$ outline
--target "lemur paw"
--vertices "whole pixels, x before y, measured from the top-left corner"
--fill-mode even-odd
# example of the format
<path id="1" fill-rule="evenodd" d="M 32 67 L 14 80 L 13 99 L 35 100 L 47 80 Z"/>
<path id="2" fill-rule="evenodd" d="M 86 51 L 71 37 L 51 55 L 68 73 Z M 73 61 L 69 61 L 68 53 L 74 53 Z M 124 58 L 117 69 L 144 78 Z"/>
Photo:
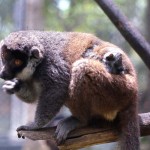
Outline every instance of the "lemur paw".
<path id="1" fill-rule="evenodd" d="M 22 133 L 18 132 L 17 134 L 18 138 L 26 139 L 25 138 L 25 137 Z"/>
<path id="2" fill-rule="evenodd" d="M 29 126 L 24 125 L 19 127 L 15 130 L 18 132 L 22 130 L 27 131 L 34 129 L 33 128 Z"/>
<path id="3" fill-rule="evenodd" d="M 18 132 L 22 130 L 27 131 L 31 131 L 40 129 L 40 127 L 39 127 L 33 122 L 26 125 L 23 125 L 17 128 L 16 131 Z"/>
<path id="4" fill-rule="evenodd" d="M 68 135 L 69 131 L 67 127 L 67 123 L 66 125 L 65 121 L 60 121 L 58 125 L 57 126 L 55 133 L 55 136 L 57 144 L 59 145 L 65 142 L 66 139 Z"/>
<path id="5" fill-rule="evenodd" d="M 69 133 L 73 130 L 79 127 L 80 125 L 80 124 L 79 120 L 72 116 L 70 117 L 69 117 L 63 120 L 61 120 L 58 124 L 55 132 L 55 136 L 57 144 L 59 145 L 63 143 L 64 143 L 67 138 Z"/>
<path id="6" fill-rule="evenodd" d="M 28 126 L 24 126 L 26 125 L 22 126 L 21 126 L 16 129 L 18 137 L 19 138 L 25 139 L 25 136 L 20 132 L 21 130 L 28 131 L 29 130 Z"/>
<path id="7" fill-rule="evenodd" d="M 21 131 L 32 131 L 40 129 L 40 128 L 34 125 L 34 123 L 32 123 L 28 125 L 23 125 L 19 127 L 16 129 L 18 137 L 19 138 L 23 138 L 24 140 L 25 137 L 22 133 Z"/>
<path id="8" fill-rule="evenodd" d="M 20 81 L 16 79 L 12 79 L 14 80 L 9 80 L 5 81 L 3 86 L 2 87 L 2 88 L 5 92 L 9 94 L 13 94 L 19 90 L 20 89 L 21 81 Z"/>

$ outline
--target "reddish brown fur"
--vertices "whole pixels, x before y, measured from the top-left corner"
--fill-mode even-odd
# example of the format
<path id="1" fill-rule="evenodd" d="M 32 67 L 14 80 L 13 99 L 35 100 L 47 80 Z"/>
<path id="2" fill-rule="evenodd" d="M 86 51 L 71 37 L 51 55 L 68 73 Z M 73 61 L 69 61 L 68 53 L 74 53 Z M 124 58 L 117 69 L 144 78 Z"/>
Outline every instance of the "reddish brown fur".
<path id="1" fill-rule="evenodd" d="M 91 46 L 93 46 L 93 44 L 101 44 L 104 42 L 94 36 L 90 34 L 84 33 L 80 33 L 70 32 L 72 33 L 68 33 L 69 35 L 67 36 L 71 37 L 69 39 L 68 45 L 66 45 L 66 49 L 64 49 L 64 51 L 67 61 L 71 63 L 71 64 L 80 58 L 81 58 L 82 53 L 88 48 Z"/>
<path id="2" fill-rule="evenodd" d="M 99 116 L 107 120 L 112 121 L 117 117 L 119 118 L 122 132 L 121 141 L 122 141 L 121 148 L 123 150 L 129 149 L 130 146 L 132 150 L 137 150 L 139 146 L 138 135 L 139 137 L 139 132 L 137 114 L 137 93 L 138 89 L 136 75 L 135 71 L 129 59 L 125 53 L 120 49 L 116 46 L 110 43 L 102 41 L 95 37 L 89 34 L 71 33 L 70 40 L 65 51 L 66 55 L 66 59 L 72 64 L 72 73 L 70 85 L 70 100 L 67 100 L 66 104 L 70 109 L 73 115 L 79 119 L 86 124 L 95 116 Z M 127 70 L 127 73 L 122 75 L 117 75 L 111 74 L 107 71 L 105 67 L 99 60 L 89 59 L 82 58 L 81 56 L 84 51 L 92 45 L 96 44 L 93 51 L 101 57 L 107 52 L 113 50 L 120 52 L 122 55 L 123 63 Z"/>
<path id="3" fill-rule="evenodd" d="M 70 43 L 66 50 L 67 53 L 66 58 L 71 64 L 77 60 L 82 62 L 75 65 L 73 63 L 72 72 L 72 80 L 70 86 L 70 90 L 72 94 L 71 96 L 77 100 L 69 100 L 67 103 L 74 115 L 78 114 L 79 116 L 84 113 L 79 113 L 79 110 L 85 111 L 87 110 L 86 114 L 93 116 L 94 115 L 107 115 L 107 113 L 113 114 L 114 110 L 118 112 L 125 108 L 129 104 L 134 100 L 137 94 L 137 86 L 136 75 L 133 67 L 130 61 L 124 52 L 116 46 L 110 43 L 102 41 L 95 37 L 89 34 L 71 33 Z M 123 62 L 128 70 L 128 74 L 122 75 L 115 75 L 108 73 L 104 65 L 97 60 L 87 59 L 82 59 L 81 56 L 86 49 L 93 44 L 98 45 L 94 49 L 98 56 L 102 56 L 108 51 L 114 49 L 118 51 L 123 54 Z M 85 78 L 81 80 L 77 78 L 82 75 Z M 114 118 L 110 118 L 104 117 L 112 121 Z M 83 92 L 79 94 L 80 91 L 85 91 Z M 76 108 L 75 105 L 79 105 Z M 79 86 L 80 84 L 80 90 Z"/>

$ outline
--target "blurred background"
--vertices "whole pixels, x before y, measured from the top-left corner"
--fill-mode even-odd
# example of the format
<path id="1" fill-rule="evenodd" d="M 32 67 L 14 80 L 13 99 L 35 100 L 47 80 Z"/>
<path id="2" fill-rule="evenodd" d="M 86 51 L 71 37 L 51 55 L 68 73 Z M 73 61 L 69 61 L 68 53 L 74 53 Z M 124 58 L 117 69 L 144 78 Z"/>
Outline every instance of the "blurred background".
<path id="1" fill-rule="evenodd" d="M 148 69 L 139 57 L 124 39 L 103 12 L 93 0 L 0 0 L 0 40 L 6 36 L 11 32 L 19 30 L 28 30 L 32 29 L 45 30 L 68 31 L 72 31 L 85 32 L 92 33 L 104 40 L 109 41 L 117 45 L 123 49 L 128 55 L 131 59 L 136 69 L 138 77 L 139 85 L 139 113 L 150 112 L 150 88 L 149 90 L 150 82 L 150 72 Z M 4 93 L 0 87 L 0 150 L 42 150 L 50 150 L 50 148 L 45 141 L 32 142 L 29 140 L 24 140 L 18 139 L 15 131 L 18 126 L 24 124 L 28 121 L 32 119 L 34 114 L 34 106 L 29 106 L 21 102 L 14 96 L 9 96 Z M 140 31 L 149 42 L 150 40 L 150 0 L 114 0 L 114 1 L 128 18 Z M 99 145 L 87 148 L 85 150 L 114 150 L 116 145 L 115 143 Z M 141 150 L 150 150 L 150 137 L 146 136 L 148 137 L 141 138 L 142 143 L 141 146 Z M 0 85 L 1 87 L 4 81 L 0 80 Z"/>

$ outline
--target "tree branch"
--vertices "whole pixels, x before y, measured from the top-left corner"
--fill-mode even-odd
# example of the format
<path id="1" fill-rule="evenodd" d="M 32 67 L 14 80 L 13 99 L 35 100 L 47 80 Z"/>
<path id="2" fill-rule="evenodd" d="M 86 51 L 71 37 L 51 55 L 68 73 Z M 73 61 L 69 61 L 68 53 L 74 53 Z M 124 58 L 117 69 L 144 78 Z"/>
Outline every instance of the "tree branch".
<path id="1" fill-rule="evenodd" d="M 130 23 L 126 17 L 117 7 L 113 2 L 112 0 L 95 0 L 97 3 L 103 10 L 109 18 L 117 28 L 124 37 L 135 51 L 136 51 L 145 63 L 150 70 L 150 46 L 149 44 L 136 28 Z"/>
<path id="2" fill-rule="evenodd" d="M 78 129 L 70 133 L 65 143 L 59 147 L 62 150 L 70 150 L 82 148 L 97 144 L 99 144 L 113 142 L 117 141 L 119 135 L 116 129 L 111 127 L 113 126 L 111 124 L 110 127 L 104 128 L 95 128 L 89 127 Z M 20 131 L 21 134 L 26 137 L 32 140 L 51 140 L 55 141 L 54 137 L 55 127 L 51 128 L 49 128 L 36 131 Z M 140 124 L 141 132 L 141 136 L 145 136 L 150 135 L 150 113 L 144 113 L 139 115 Z"/>

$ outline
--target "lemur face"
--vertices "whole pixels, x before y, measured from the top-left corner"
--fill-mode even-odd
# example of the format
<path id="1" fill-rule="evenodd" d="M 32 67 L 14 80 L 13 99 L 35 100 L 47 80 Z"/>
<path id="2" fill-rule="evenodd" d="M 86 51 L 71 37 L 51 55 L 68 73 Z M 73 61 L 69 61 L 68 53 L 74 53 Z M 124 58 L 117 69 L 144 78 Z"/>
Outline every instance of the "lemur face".
<path id="1" fill-rule="evenodd" d="M 2 68 L 0 72 L 0 77 L 5 80 L 10 80 L 16 77 L 17 75 L 18 74 L 23 71 L 23 70 L 27 65 L 28 60 L 28 56 L 24 53 L 18 50 L 14 50 L 8 49 L 7 48 L 5 45 L 1 48 L 1 56 L 2 64 Z"/>
<path id="2" fill-rule="evenodd" d="M 6 45 L 3 45 L 1 48 L 1 57 L 3 66 L 0 73 L 0 78 L 4 79 L 5 80 L 10 80 L 14 78 L 17 78 L 23 80 L 27 80 L 31 78 L 38 64 L 41 62 L 42 58 L 42 54 L 41 54 L 39 49 L 38 48 L 34 46 L 30 48 L 24 48 L 20 50 L 21 49 L 8 49 Z"/>

